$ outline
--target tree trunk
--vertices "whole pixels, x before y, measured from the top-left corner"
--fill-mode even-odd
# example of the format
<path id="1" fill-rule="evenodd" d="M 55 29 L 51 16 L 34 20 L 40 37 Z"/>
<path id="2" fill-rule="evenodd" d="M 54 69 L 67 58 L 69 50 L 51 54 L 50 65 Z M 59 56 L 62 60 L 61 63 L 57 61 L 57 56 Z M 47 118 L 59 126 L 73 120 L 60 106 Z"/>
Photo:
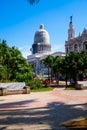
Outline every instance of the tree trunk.
<path id="1" fill-rule="evenodd" d="M 49 66 L 48 68 L 48 79 L 49 77 Z"/>
<path id="2" fill-rule="evenodd" d="M 74 87 L 77 85 L 77 72 L 74 72 L 73 78 L 74 84 L 73 83 Z"/>
<path id="3" fill-rule="evenodd" d="M 68 83 L 67 85 L 67 75 L 66 73 L 65 80 L 65 84 L 67 88 Z"/>
<path id="4" fill-rule="evenodd" d="M 59 85 L 59 79 L 57 73 L 55 71 L 55 78 L 57 86 Z"/>

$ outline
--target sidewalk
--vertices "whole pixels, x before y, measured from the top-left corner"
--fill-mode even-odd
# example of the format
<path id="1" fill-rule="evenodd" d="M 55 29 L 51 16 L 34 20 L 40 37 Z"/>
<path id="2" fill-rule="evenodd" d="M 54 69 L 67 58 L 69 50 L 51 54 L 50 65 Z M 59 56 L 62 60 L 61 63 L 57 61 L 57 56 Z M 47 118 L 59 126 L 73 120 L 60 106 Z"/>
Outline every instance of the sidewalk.
<path id="1" fill-rule="evenodd" d="M 52 91 L 48 92 L 37 92 L 35 93 L 33 92 L 29 94 L 15 95 L 11 95 L 0 97 L 0 130 L 2 129 L 3 130 L 62 130 L 65 128 L 61 127 L 61 123 L 74 119 L 82 118 L 83 117 L 87 117 L 87 90 L 64 90 L 64 88 L 56 88 Z"/>

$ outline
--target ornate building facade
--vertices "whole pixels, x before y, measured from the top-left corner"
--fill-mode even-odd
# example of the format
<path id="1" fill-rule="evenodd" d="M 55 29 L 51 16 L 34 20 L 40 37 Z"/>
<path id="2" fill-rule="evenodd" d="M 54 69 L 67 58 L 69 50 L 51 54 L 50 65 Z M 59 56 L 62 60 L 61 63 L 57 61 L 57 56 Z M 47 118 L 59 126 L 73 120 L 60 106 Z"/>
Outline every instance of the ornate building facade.
<path id="1" fill-rule="evenodd" d="M 65 48 L 66 54 L 70 53 L 71 52 L 76 52 L 87 51 L 87 29 L 84 28 L 83 32 L 81 34 L 80 33 L 78 37 L 75 37 L 75 31 L 74 26 L 72 21 L 72 17 L 71 15 L 70 20 L 68 32 L 68 39 L 69 40 L 65 41 Z"/>

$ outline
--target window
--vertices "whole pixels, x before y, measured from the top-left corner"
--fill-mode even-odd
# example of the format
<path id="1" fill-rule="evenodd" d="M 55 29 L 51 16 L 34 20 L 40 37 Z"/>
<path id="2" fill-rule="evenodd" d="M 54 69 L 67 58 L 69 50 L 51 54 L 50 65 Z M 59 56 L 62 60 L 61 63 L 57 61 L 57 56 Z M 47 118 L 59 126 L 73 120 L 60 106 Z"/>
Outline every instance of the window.
<path id="1" fill-rule="evenodd" d="M 79 51 L 77 49 L 77 44 L 75 44 L 74 49 L 75 52 Z"/>
<path id="2" fill-rule="evenodd" d="M 87 50 L 87 43 L 85 46 L 85 50 Z"/>
<path id="3" fill-rule="evenodd" d="M 66 53 L 68 53 L 68 48 L 66 48 Z"/>

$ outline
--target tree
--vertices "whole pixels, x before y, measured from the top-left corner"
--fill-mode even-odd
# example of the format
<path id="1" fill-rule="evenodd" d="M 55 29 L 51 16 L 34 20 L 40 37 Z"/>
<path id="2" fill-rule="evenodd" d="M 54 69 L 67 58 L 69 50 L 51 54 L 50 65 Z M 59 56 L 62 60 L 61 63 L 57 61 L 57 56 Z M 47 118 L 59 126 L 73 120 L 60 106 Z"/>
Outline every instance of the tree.
<path id="1" fill-rule="evenodd" d="M 2 82 L 2 81 L 7 79 L 7 67 L 5 66 L 0 66 L 0 82 Z"/>
<path id="2" fill-rule="evenodd" d="M 77 83 L 77 78 L 79 71 L 79 66 L 78 68 L 79 60 L 79 53 L 72 52 L 68 54 L 65 58 L 65 66 L 67 66 L 67 71 L 68 73 L 66 74 L 71 75 L 69 76 L 73 79 L 75 86 Z"/>
<path id="3" fill-rule="evenodd" d="M 67 54 L 64 59 L 62 67 L 63 70 L 66 74 L 66 78 L 67 80 L 67 76 L 71 76 L 70 77 L 73 81 L 76 86 L 77 83 L 77 79 L 79 78 L 79 74 L 82 73 L 83 74 L 85 70 L 86 68 L 87 70 L 87 53 L 82 53 L 84 52 L 79 53 L 75 52 L 70 52 L 72 53 Z"/>
<path id="4" fill-rule="evenodd" d="M 70 77 L 70 67 L 69 62 L 70 64 L 69 58 L 66 56 L 62 58 L 61 66 L 60 70 L 61 68 L 61 72 L 63 76 L 64 74 L 66 85 L 67 88 L 67 80 L 69 75 Z"/>
<path id="5" fill-rule="evenodd" d="M 33 75 L 32 74 L 32 70 L 29 64 L 27 63 L 25 58 L 24 57 L 23 58 L 21 53 L 17 48 L 13 47 L 11 48 L 10 49 L 11 57 L 9 61 L 10 65 L 10 80 L 11 80 L 15 79 L 19 81 L 26 81 L 30 79 L 31 79 Z M 31 74 L 31 78 L 30 77 Z"/>
<path id="6" fill-rule="evenodd" d="M 87 52 L 82 51 L 80 54 L 80 60 L 79 61 L 80 65 L 79 63 L 80 73 L 81 78 L 82 76 L 81 80 L 82 80 L 84 76 L 87 72 Z"/>
<path id="7" fill-rule="evenodd" d="M 27 81 L 32 79 L 33 78 L 33 74 L 31 66 L 27 63 L 26 59 L 23 57 L 22 56 L 21 52 L 15 47 L 8 47 L 5 40 L 3 40 L 2 42 L 1 40 L 0 47 L 0 80 L 3 81 L 9 79 L 7 80 L 14 81 L 12 80 L 18 81 L 22 81 L 27 82 Z"/>
<path id="8" fill-rule="evenodd" d="M 8 53 L 9 49 L 6 43 L 6 40 L 2 40 L 2 42 L 0 44 L 0 62 L 2 65 L 6 64 L 6 60 L 8 56 Z"/>
<path id="9" fill-rule="evenodd" d="M 34 3 L 38 3 L 40 1 L 38 0 L 27 0 L 32 6 Z"/>
<path id="10" fill-rule="evenodd" d="M 61 67 L 62 57 L 57 56 L 53 58 L 54 62 L 53 60 L 53 74 L 55 75 L 57 83 L 59 84 L 59 76 L 61 72 Z"/>
<path id="11" fill-rule="evenodd" d="M 43 61 L 43 62 L 48 69 L 48 76 L 49 78 L 50 69 L 51 71 L 51 79 L 52 77 L 53 66 L 54 60 L 53 59 L 54 57 L 50 55 L 46 57 Z"/>

